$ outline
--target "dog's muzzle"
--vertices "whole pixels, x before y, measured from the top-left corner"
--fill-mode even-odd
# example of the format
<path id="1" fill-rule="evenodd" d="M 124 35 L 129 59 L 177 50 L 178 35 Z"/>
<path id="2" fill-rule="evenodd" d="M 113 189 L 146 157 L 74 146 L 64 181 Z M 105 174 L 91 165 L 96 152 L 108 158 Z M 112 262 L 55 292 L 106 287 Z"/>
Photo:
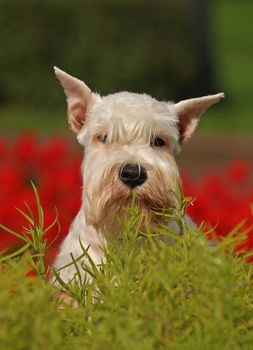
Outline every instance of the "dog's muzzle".
<path id="1" fill-rule="evenodd" d="M 147 179 L 147 173 L 146 171 L 141 165 L 137 164 L 125 164 L 121 169 L 119 173 L 119 177 L 122 182 L 129 187 L 132 188 L 142 185 Z"/>

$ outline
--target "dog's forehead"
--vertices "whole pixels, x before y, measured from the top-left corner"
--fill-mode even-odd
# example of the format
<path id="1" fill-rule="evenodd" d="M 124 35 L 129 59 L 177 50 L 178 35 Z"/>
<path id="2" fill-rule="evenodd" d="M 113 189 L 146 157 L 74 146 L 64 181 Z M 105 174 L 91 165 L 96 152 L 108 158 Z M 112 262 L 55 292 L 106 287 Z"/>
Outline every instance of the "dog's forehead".
<path id="1" fill-rule="evenodd" d="M 171 134 L 175 133 L 176 125 L 178 121 L 171 104 L 159 101 L 145 94 L 141 94 L 125 92 L 121 92 L 102 97 L 101 101 L 95 105 L 91 112 L 90 121 L 93 126 L 98 125 L 104 125 L 104 127 L 124 128 L 130 132 L 132 128 L 151 129 L 157 132 L 161 131 L 165 134 Z"/>

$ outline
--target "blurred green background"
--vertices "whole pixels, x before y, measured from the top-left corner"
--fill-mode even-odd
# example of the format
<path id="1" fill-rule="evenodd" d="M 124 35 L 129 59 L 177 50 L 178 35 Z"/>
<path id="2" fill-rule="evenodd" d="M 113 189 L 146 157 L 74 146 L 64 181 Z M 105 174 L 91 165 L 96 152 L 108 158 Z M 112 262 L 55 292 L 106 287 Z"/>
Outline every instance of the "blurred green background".
<path id="1" fill-rule="evenodd" d="M 52 66 L 56 65 L 71 74 L 83 80 L 94 90 L 102 94 L 123 90 L 149 93 L 157 98 L 177 101 L 182 98 L 193 97 L 224 91 L 227 99 L 211 109 L 201 123 L 201 130 L 218 132 L 251 133 L 253 128 L 253 107 L 252 102 L 253 80 L 252 57 L 253 59 L 252 26 L 253 0 L 179 0 L 77 0 L 73 1 L 59 0 L 0 0 L 0 133 L 9 133 L 29 129 L 41 132 L 67 133 L 68 129 L 65 114 L 65 99 L 63 93 L 54 76 Z"/>

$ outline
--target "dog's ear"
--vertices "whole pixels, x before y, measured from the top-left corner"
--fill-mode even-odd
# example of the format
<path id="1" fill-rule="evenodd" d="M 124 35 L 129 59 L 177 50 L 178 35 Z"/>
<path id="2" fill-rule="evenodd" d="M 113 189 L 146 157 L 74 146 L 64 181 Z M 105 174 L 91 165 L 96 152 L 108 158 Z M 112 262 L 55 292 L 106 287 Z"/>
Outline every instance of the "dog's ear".
<path id="1" fill-rule="evenodd" d="M 175 110 L 178 117 L 179 137 L 180 144 L 186 141 L 190 138 L 196 127 L 200 118 L 201 114 L 205 112 L 207 108 L 218 102 L 222 98 L 224 98 L 224 93 L 217 93 L 219 94 L 205 96 L 203 97 L 183 100 L 179 102 L 174 105 Z"/>
<path id="2" fill-rule="evenodd" d="M 88 86 L 82 81 L 70 75 L 56 67 L 54 67 L 55 73 L 60 82 L 64 89 L 65 94 L 67 98 L 68 116 L 68 121 L 71 129 L 76 133 L 78 133 L 84 124 L 88 108 L 95 102 L 97 95 L 91 92 Z"/>

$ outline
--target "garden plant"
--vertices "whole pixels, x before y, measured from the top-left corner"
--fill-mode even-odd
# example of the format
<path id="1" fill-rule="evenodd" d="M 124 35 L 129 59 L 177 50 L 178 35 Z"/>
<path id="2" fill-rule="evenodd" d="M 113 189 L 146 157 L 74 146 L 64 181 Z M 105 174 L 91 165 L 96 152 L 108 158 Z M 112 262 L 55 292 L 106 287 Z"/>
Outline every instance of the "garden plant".
<path id="1" fill-rule="evenodd" d="M 89 265 L 83 265 L 90 280 L 80 281 L 78 267 L 74 281 L 64 286 L 66 292 L 78 306 L 64 305 L 55 296 L 58 291 L 48 280 L 50 274 L 59 279 L 58 271 L 50 271 L 50 264 L 60 241 L 66 232 L 69 224 L 80 204 L 80 171 L 81 155 L 65 139 L 53 139 L 41 143 L 33 134 L 21 136 L 16 142 L 2 140 L 0 147 L 1 157 L 6 161 L 0 165 L 0 180 L 6 185 L 1 188 L 2 207 L 0 211 L 1 233 L 0 241 L 2 253 L 0 259 L 1 278 L 0 283 L 0 333 L 1 347 L 5 349 L 70 349 L 88 348 L 95 349 L 152 349 L 156 348 L 177 349 L 251 349 L 253 342 L 253 321 L 252 256 L 252 220 L 250 205 L 252 189 L 248 188 L 246 197 L 233 190 L 235 183 L 246 182 L 250 172 L 246 161 L 240 161 L 226 169 L 226 191 L 222 192 L 223 177 L 209 176 L 200 180 L 203 197 L 188 199 L 181 196 L 179 207 L 171 213 L 158 211 L 157 215 L 172 216 L 181 223 L 185 233 L 180 237 L 165 225 L 155 230 L 135 228 L 138 217 L 138 210 L 132 202 L 130 220 L 123 227 L 120 239 L 110 242 L 105 252 L 106 261 L 98 267 L 89 259 Z M 206 218 L 207 223 L 189 230 L 184 226 L 183 216 L 185 209 L 199 222 Z M 232 210 L 232 199 L 236 199 L 235 216 L 229 220 L 224 203 Z M 194 182 L 184 179 L 186 190 L 196 195 Z M 213 196 L 217 196 L 216 206 L 212 206 Z M 89 257 L 89 249 L 83 249 L 83 254 Z M 211 238 L 216 241 L 215 245 L 208 242 Z M 219 210 L 220 218 L 216 216 Z"/>

